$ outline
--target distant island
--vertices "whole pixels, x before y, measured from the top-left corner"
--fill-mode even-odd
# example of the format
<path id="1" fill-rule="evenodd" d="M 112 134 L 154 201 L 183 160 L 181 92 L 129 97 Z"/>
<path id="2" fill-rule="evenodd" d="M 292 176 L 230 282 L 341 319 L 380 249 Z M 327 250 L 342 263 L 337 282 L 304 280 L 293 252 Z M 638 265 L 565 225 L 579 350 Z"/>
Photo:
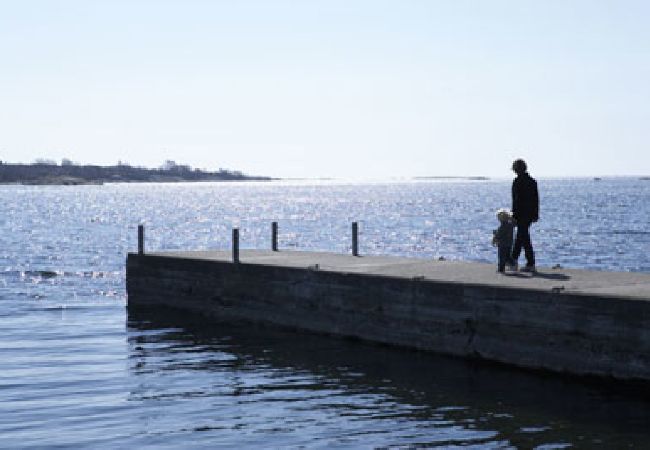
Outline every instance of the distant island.
<path id="1" fill-rule="evenodd" d="M 419 176 L 412 179 L 419 180 L 462 180 L 481 181 L 485 181 L 489 180 L 489 177 L 481 176 Z"/>
<path id="2" fill-rule="evenodd" d="M 250 176 L 237 171 L 222 169 L 215 171 L 194 168 L 168 160 L 159 168 L 153 168 L 136 167 L 121 162 L 114 166 L 80 165 L 65 159 L 59 164 L 53 161 L 39 160 L 31 164 L 13 163 L 0 162 L 0 184 L 53 185 L 69 185 L 100 184 L 116 182 L 180 182 L 189 181 L 193 182 L 204 181 L 267 181 L 273 178 L 262 176 Z"/>

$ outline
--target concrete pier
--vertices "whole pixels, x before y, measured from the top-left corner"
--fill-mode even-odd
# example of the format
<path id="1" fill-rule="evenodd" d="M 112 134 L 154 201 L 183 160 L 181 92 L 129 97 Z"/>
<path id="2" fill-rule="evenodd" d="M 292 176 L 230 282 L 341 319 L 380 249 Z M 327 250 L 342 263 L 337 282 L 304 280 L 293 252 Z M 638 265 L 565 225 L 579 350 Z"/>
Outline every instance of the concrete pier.
<path id="1" fill-rule="evenodd" d="M 495 272 L 496 265 L 377 256 L 357 257 L 326 253 L 240 250 L 238 263 L 232 263 L 232 252 L 171 252 L 127 255 L 127 287 L 129 308 L 166 306 L 191 311 L 221 320 L 244 320 L 267 323 L 309 331 L 350 337 L 464 357 L 480 358 L 527 368 L 574 374 L 650 382 L 650 275 L 544 268 L 534 275 L 519 273 L 502 275 Z"/>

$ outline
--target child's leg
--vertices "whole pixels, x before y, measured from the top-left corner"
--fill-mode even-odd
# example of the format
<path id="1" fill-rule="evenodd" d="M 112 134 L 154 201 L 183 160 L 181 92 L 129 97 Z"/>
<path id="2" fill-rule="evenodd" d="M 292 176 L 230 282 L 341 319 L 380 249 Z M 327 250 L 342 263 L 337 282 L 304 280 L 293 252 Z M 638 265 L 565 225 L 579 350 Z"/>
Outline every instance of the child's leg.
<path id="1" fill-rule="evenodd" d="M 504 272 L 505 270 L 506 262 L 507 262 L 510 255 L 507 249 L 503 247 L 498 247 L 498 271 L 500 272 Z"/>
<path id="2" fill-rule="evenodd" d="M 513 256 L 513 248 L 511 247 L 507 249 L 507 265 L 511 266 L 511 268 L 516 268 L 517 266 L 517 261 Z"/>

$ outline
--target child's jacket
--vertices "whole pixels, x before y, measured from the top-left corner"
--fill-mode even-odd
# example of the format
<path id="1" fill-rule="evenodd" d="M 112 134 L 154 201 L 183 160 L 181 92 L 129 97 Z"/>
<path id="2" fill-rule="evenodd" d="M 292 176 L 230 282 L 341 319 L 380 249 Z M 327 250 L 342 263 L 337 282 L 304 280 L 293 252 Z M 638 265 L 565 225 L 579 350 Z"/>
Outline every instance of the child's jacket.
<path id="1" fill-rule="evenodd" d="M 495 239 L 498 247 L 512 249 L 513 241 L 514 225 L 512 221 L 501 222 L 501 223 L 495 234 Z"/>

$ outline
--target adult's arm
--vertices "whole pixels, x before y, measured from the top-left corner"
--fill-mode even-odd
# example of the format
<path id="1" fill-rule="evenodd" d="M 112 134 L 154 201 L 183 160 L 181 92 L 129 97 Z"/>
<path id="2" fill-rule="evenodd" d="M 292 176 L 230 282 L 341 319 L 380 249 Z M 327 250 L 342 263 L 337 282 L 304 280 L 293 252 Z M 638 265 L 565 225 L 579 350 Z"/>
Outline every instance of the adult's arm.
<path id="1" fill-rule="evenodd" d="M 533 214 L 532 221 L 536 223 L 539 219 L 539 195 L 538 190 L 537 183 L 535 180 L 533 184 L 532 195 L 532 199 L 534 207 L 533 210 Z"/>
<path id="2" fill-rule="evenodd" d="M 519 190 L 517 184 L 517 179 L 513 180 L 511 191 L 512 193 L 512 207 L 511 209 L 513 217 L 516 219 L 518 218 L 519 210 Z"/>

